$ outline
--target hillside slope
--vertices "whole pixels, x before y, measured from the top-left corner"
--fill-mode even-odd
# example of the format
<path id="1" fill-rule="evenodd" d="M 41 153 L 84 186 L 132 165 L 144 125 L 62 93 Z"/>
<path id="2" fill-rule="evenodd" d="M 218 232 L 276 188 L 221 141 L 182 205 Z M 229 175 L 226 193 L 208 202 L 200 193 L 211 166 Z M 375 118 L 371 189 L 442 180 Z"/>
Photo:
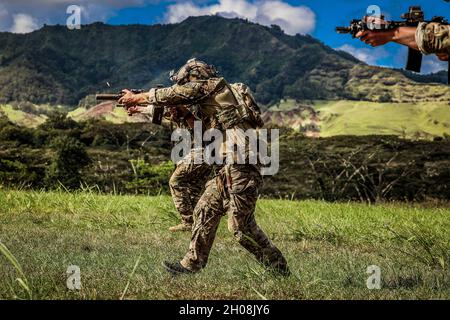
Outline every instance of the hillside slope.
<path id="1" fill-rule="evenodd" d="M 34 128 L 45 122 L 46 118 L 44 115 L 37 115 L 20 110 L 16 110 L 10 105 L 0 105 L 0 115 L 4 114 L 10 121 L 21 126 L 30 128 Z"/>
<path id="2" fill-rule="evenodd" d="M 145 88 L 161 83 L 168 84 L 168 71 L 182 65 L 188 58 L 198 57 L 216 65 L 224 76 L 231 82 L 241 81 L 249 84 L 262 104 L 269 104 L 286 97 L 297 99 L 320 99 L 324 100 L 345 99 L 404 102 L 415 101 L 450 101 L 450 89 L 446 86 L 435 84 L 420 84 L 410 79 L 412 75 L 396 70 L 370 67 L 345 52 L 336 51 L 310 36 L 288 36 L 275 26 L 270 28 L 238 19 L 227 19 L 216 16 L 191 17 L 180 24 L 144 26 L 146 25 L 112 26 L 99 23 L 82 26 L 81 30 L 69 30 L 63 26 L 48 26 L 29 34 L 0 33 L 0 104 L 12 101 L 30 101 L 34 103 L 77 105 L 82 98 L 89 94 L 120 89 L 124 87 Z M 413 76 L 416 81 L 429 81 L 427 77 Z M 107 88 L 106 82 L 111 84 L 112 88 Z"/>
<path id="3" fill-rule="evenodd" d="M 394 135 L 406 138 L 432 138 L 436 136 L 450 135 L 450 107 L 448 103 L 423 102 L 415 104 L 409 103 L 390 104 L 388 103 L 377 103 L 358 101 L 340 101 L 336 102 L 327 102 L 323 104 L 318 104 L 317 107 L 320 112 L 321 126 L 321 136 L 324 137 L 340 135 L 360 135 L 381 134 Z"/>
<path id="4" fill-rule="evenodd" d="M 377 102 L 341 100 L 335 101 L 315 101 L 310 104 L 298 103 L 294 100 L 283 100 L 263 113 L 263 118 L 267 126 L 284 126 L 299 130 L 311 137 L 328 137 L 342 135 L 392 135 L 405 138 L 428 139 L 450 135 L 450 119 L 449 104 L 444 102 L 394 103 L 381 103 Z M 128 123 L 145 123 L 149 120 L 136 115 L 129 117 L 123 109 L 114 107 L 114 103 L 106 102 L 90 108 L 80 107 L 67 114 L 76 121 L 86 121 L 90 119 L 104 119 L 109 122 L 117 124 Z M 0 105 L 0 113 L 4 113 L 12 122 L 25 127 L 33 128 L 44 122 L 48 116 L 44 114 L 35 114 L 17 110 L 10 105 Z M 43 107 L 35 106 L 38 111 Z"/>
<path id="5" fill-rule="evenodd" d="M 298 104 L 292 100 L 287 100 L 272 107 L 264 113 L 263 117 L 267 125 L 286 126 L 305 132 L 308 136 L 321 137 L 327 137 L 341 135 L 393 135 L 405 138 L 424 139 L 431 139 L 438 136 L 450 135 L 450 105 L 446 102 L 395 103 L 383 103 L 363 101 L 350 101 L 346 100 L 334 101 L 315 101 L 310 105 Z"/>

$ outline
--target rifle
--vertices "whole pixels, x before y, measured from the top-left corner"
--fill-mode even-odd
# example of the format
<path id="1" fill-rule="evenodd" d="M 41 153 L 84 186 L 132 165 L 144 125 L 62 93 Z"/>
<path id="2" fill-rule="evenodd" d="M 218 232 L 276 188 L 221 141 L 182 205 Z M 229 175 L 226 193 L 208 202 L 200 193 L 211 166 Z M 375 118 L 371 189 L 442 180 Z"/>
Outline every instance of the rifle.
<path id="1" fill-rule="evenodd" d="M 96 94 L 96 98 L 97 102 L 100 101 L 117 101 L 123 97 L 125 93 L 121 92 L 119 93 L 112 94 L 110 93 L 100 94 Z M 140 94 L 146 91 L 142 89 L 131 89 L 130 91 L 134 94 Z M 123 107 L 125 106 L 121 105 L 118 104 L 115 106 L 119 107 Z"/>
<path id="2" fill-rule="evenodd" d="M 151 122 L 154 124 L 161 125 L 165 113 L 165 109 L 166 108 L 157 106 L 150 105 L 150 106 L 146 104 L 140 106 L 149 106 L 150 108 L 149 112 L 148 114 L 151 119 Z M 124 96 L 124 93 L 120 92 L 121 93 L 110 94 L 112 93 L 100 94 L 96 94 L 96 98 L 97 102 L 100 101 L 117 101 Z M 134 94 L 139 94 L 145 92 L 145 90 L 141 89 L 131 89 L 130 91 Z M 121 104 L 117 104 L 116 107 L 123 107 L 125 106 Z"/>
<path id="3" fill-rule="evenodd" d="M 393 30 L 403 26 L 417 27 L 421 21 L 426 23 L 437 22 L 443 24 L 450 24 L 444 17 L 434 17 L 430 20 L 426 21 L 424 13 L 420 6 L 411 6 L 408 12 L 400 16 L 405 21 L 388 21 L 384 24 L 367 23 L 363 18 L 362 20 L 356 19 L 352 20 L 349 27 L 336 27 L 336 32 L 340 34 L 351 34 L 354 39 L 357 33 L 370 30 L 371 31 L 380 31 Z M 405 69 L 410 71 L 419 72 L 421 71 L 423 57 L 421 52 L 415 49 L 409 48 L 408 55 L 407 64 Z M 381 14 L 380 19 L 384 20 L 384 16 Z M 449 71 L 450 69 L 450 60 L 449 62 Z M 449 75 L 449 84 L 450 82 L 450 73 Z"/>

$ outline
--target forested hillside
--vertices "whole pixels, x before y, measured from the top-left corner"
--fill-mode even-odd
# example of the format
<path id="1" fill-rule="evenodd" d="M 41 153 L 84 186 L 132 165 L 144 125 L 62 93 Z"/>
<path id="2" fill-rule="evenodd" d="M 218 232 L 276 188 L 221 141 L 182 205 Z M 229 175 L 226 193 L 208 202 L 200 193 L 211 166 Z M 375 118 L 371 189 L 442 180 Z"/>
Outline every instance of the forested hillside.
<path id="1" fill-rule="evenodd" d="M 0 33 L 0 103 L 15 101 L 27 101 L 39 104 L 45 103 L 75 106 L 88 94 L 125 88 L 146 88 L 158 84 L 168 84 L 168 74 L 171 69 L 181 66 L 188 58 L 197 57 L 216 65 L 223 75 L 231 82 L 238 81 L 248 83 L 255 92 L 257 99 L 263 104 L 270 104 L 283 98 L 332 100 L 339 99 L 403 102 L 424 101 L 450 101 L 450 89 L 446 86 L 433 83 L 421 84 L 414 81 L 430 82 L 444 80 L 439 76 L 419 76 L 401 71 L 368 66 L 347 53 L 336 51 L 310 36 L 288 36 L 277 25 L 270 28 L 238 19 L 227 19 L 216 16 L 192 17 L 178 24 L 149 26 L 145 25 L 115 26 L 98 23 L 82 26 L 81 30 L 69 30 L 64 26 L 46 26 L 37 31 L 27 34 Z M 108 89 L 107 81 L 112 87 Z"/>

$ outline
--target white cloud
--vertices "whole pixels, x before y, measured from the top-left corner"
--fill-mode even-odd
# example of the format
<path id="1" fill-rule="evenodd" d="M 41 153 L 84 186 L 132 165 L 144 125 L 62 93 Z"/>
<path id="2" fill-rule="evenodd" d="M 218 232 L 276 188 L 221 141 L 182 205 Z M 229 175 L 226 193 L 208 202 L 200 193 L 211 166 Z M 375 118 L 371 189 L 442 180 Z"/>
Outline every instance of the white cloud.
<path id="1" fill-rule="evenodd" d="M 447 70 L 448 66 L 448 62 L 441 61 L 434 55 L 430 55 L 424 57 L 422 68 L 422 73 L 424 74 L 435 73 L 443 70 Z"/>
<path id="2" fill-rule="evenodd" d="M 448 66 L 448 62 L 440 61 L 436 55 L 424 55 L 423 58 L 421 74 L 427 74 L 434 73 L 438 72 L 442 70 L 447 70 Z M 408 48 L 405 46 L 400 46 L 396 53 L 394 60 L 397 65 L 401 68 L 405 68 L 407 60 L 408 52 Z"/>
<path id="3" fill-rule="evenodd" d="M 40 6 L 44 6 L 48 8 L 55 7 L 66 6 L 74 4 L 78 5 L 83 4 L 93 3 L 98 5 L 112 7 L 117 7 L 119 8 L 136 5 L 141 5 L 145 3 L 156 3 L 159 1 L 133 0 L 76 0 L 78 1 L 70 0 L 39 0 L 35 4 Z M 9 5 L 25 5 L 30 6 L 32 1 L 28 0 L 2 0 L 3 3 Z"/>
<path id="4" fill-rule="evenodd" d="M 389 55 L 387 51 L 382 47 L 374 48 L 357 48 L 350 45 L 346 44 L 342 46 L 335 49 L 339 50 L 344 51 L 351 54 L 358 59 L 370 65 L 378 65 L 378 60 L 384 58 Z"/>
<path id="5" fill-rule="evenodd" d="M 26 0 L 0 0 L 0 31 L 9 31 L 13 29 L 22 33 L 28 23 L 28 30 L 35 29 L 36 23 L 40 28 L 44 23 L 51 24 L 64 24 L 67 18 L 66 9 L 68 5 L 76 4 L 82 7 L 82 25 L 96 21 L 106 21 L 117 13 L 117 10 L 128 7 L 138 7 L 160 3 L 169 3 L 164 22 L 173 23 L 179 22 L 190 16 L 218 14 L 229 18 L 236 17 L 245 18 L 264 25 L 278 24 L 287 34 L 310 33 L 315 29 L 316 17 L 313 11 L 305 6 L 296 6 L 288 4 L 285 0 L 217 0 L 212 4 L 205 4 L 207 0 L 193 0 L 189 1 L 177 0 L 76 0 L 44 0 L 33 2 Z M 13 15 L 25 14 L 34 18 L 30 19 L 19 16 L 16 28 Z"/>
<path id="6" fill-rule="evenodd" d="M 31 32 L 39 28 L 37 21 L 31 16 L 26 14 L 20 13 L 18 14 L 13 15 L 13 25 L 10 31 L 14 33 L 27 33 Z"/>
<path id="7" fill-rule="evenodd" d="M 146 5 L 154 4 L 160 1 L 169 1 L 167 0 L 79 0 L 75 1 L 71 0 L 42 0 L 38 1 L 22 0 L 0 0 L 0 31 L 7 31 L 16 30 L 22 32 L 27 22 L 29 28 L 41 27 L 44 23 L 49 24 L 64 24 L 68 16 L 66 10 L 68 6 L 74 4 L 79 5 L 82 9 L 82 18 L 81 23 L 85 24 L 97 21 L 105 21 L 116 13 L 120 9 L 128 7 L 140 7 Z M 24 14 L 34 17 L 31 20 L 22 16 L 18 16 L 17 27 L 15 25 L 14 16 Z"/>
<path id="8" fill-rule="evenodd" d="M 217 14 L 229 18 L 237 17 L 242 18 L 265 25 L 278 24 L 287 34 L 308 33 L 314 31 L 316 18 L 315 13 L 309 8 L 305 6 L 293 6 L 280 0 L 261 0 L 253 2 L 245 0 L 219 0 L 219 3 L 205 6 L 197 5 L 192 2 L 177 3 L 169 6 L 166 15 L 166 22 L 170 23 L 174 23 L 182 21 L 191 16 L 212 15 Z"/>

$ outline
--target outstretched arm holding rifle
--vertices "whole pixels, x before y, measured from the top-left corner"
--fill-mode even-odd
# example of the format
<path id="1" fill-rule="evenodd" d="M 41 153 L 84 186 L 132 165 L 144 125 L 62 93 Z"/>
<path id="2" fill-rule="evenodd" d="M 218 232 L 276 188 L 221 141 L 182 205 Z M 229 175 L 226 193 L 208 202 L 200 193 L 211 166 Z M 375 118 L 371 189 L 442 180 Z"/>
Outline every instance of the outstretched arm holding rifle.
<path id="1" fill-rule="evenodd" d="M 122 91 L 122 92 L 114 94 L 107 93 L 105 94 L 97 94 L 96 96 L 96 100 L 99 101 L 116 101 L 120 104 L 117 105 L 126 108 L 129 115 L 131 115 L 129 111 L 129 109 L 123 102 L 123 97 L 129 95 L 127 96 L 134 95 L 132 96 L 137 97 L 141 96 L 144 92 L 144 90 L 140 89 L 132 89 L 130 90 L 126 89 Z M 138 107 L 138 106 L 143 109 L 147 108 L 148 102 L 144 99 L 139 99 L 135 98 L 135 100 L 133 106 Z"/>
<path id="2" fill-rule="evenodd" d="M 154 113 L 152 104 L 149 106 L 150 103 L 149 98 L 149 92 L 134 92 L 131 90 L 126 89 L 122 91 L 123 96 L 117 101 L 126 107 L 128 115 L 132 116 L 134 114 L 152 114 Z M 178 124 L 182 122 L 190 128 L 194 127 L 195 118 L 188 108 L 183 105 L 178 105 L 174 106 L 165 106 L 164 117 L 170 121 L 174 122 Z"/>
<path id="3" fill-rule="evenodd" d="M 419 49 L 415 40 L 416 27 L 401 26 L 395 29 L 369 30 L 360 31 L 354 36 L 365 43 L 370 45 L 374 47 L 384 45 L 390 42 L 395 42 L 409 47 L 416 50 L 420 50 Z M 386 25 L 388 23 L 386 21 L 380 18 L 374 17 L 364 17 L 363 20 L 366 24 L 382 25 Z"/>
<path id="4" fill-rule="evenodd" d="M 449 43 L 447 46 L 444 41 L 440 41 L 433 47 L 435 47 L 434 51 L 440 60 L 445 61 L 449 60 L 450 44 L 450 38 L 448 34 L 450 27 L 449 25 L 443 25 L 436 22 L 429 26 L 428 24 L 423 22 L 417 27 L 402 26 L 395 29 L 377 30 L 368 30 L 360 31 L 354 36 L 365 43 L 375 47 L 384 45 L 390 42 L 394 42 L 408 47 L 415 50 L 419 50 L 424 53 L 428 54 L 433 52 L 425 52 L 424 47 L 424 39 L 423 35 L 426 31 L 426 28 L 439 27 L 443 28 L 443 35 L 445 38 L 445 29 L 447 29 L 447 35 Z M 364 20 L 367 23 L 380 24 L 387 23 L 384 20 L 374 17 L 365 17 Z"/>
<path id="5" fill-rule="evenodd" d="M 407 13 L 402 15 L 403 21 L 386 21 L 383 15 L 365 17 L 361 20 L 357 19 L 352 20 L 348 27 L 336 27 L 337 33 L 349 34 L 374 47 L 383 45 L 389 42 L 395 42 L 409 47 L 407 65 L 405 69 L 416 72 L 420 72 L 422 63 L 422 54 L 436 54 L 441 61 L 449 61 L 449 70 L 450 66 L 449 56 L 450 52 L 450 25 L 444 17 L 434 17 L 429 21 L 425 21 L 424 14 L 420 6 L 412 6 Z M 448 82 L 450 83 L 450 72 Z"/>
<path id="6" fill-rule="evenodd" d="M 122 95 L 118 101 L 119 103 L 124 105 L 127 106 L 127 111 L 133 113 L 131 114 L 136 113 L 138 112 L 136 111 L 146 107 L 141 107 L 148 104 L 148 100 L 144 92 L 135 92 L 131 90 L 125 89 L 122 91 Z"/>

